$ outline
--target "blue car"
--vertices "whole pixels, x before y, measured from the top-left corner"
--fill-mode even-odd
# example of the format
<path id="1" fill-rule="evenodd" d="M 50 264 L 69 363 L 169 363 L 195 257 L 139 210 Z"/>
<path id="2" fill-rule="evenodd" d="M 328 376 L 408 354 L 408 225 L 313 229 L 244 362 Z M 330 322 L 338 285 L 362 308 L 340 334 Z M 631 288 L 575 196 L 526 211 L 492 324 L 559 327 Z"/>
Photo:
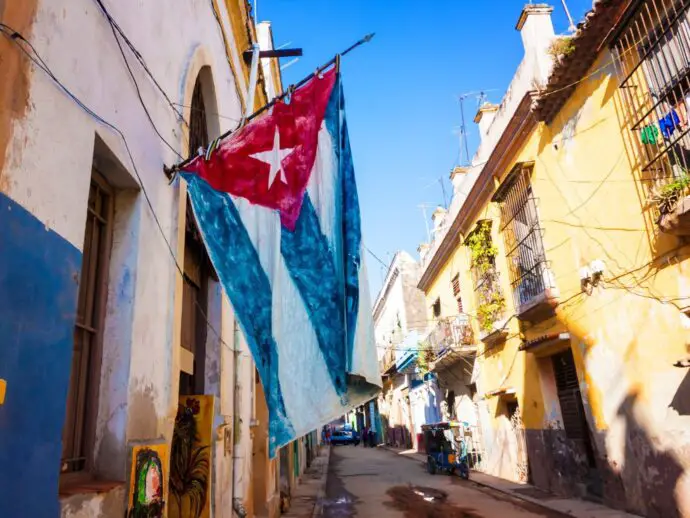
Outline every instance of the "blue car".
<path id="1" fill-rule="evenodd" d="M 356 431 L 353 430 L 343 429 L 332 431 L 331 444 L 336 445 L 343 445 L 350 444 L 355 446 L 359 444 L 359 437 Z"/>

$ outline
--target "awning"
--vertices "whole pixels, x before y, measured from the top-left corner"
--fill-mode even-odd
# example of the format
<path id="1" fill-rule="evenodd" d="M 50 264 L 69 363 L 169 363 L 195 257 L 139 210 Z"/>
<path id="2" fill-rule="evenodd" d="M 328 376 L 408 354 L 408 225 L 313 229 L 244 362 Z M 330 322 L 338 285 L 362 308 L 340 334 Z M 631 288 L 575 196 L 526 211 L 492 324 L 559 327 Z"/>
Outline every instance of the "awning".
<path id="1" fill-rule="evenodd" d="M 418 355 L 419 345 L 421 338 L 417 331 L 414 330 L 409 332 L 401 344 L 396 347 L 395 364 L 396 370 L 399 372 L 409 366 L 412 362 L 416 361 Z"/>
<path id="2" fill-rule="evenodd" d="M 560 341 L 570 341 L 570 334 L 566 332 L 561 333 L 555 333 L 541 336 L 532 340 L 524 341 L 520 346 L 518 350 L 525 351 L 535 352 L 535 350 L 544 348 L 557 343 Z"/>
<path id="3" fill-rule="evenodd" d="M 516 393 L 515 389 L 511 387 L 506 387 L 498 389 L 485 393 L 484 398 L 489 398 L 499 396 L 507 395 L 511 395 Z"/>
<path id="4" fill-rule="evenodd" d="M 682 368 L 690 368 L 690 357 L 687 358 L 679 360 L 673 364 L 675 367 Z"/>

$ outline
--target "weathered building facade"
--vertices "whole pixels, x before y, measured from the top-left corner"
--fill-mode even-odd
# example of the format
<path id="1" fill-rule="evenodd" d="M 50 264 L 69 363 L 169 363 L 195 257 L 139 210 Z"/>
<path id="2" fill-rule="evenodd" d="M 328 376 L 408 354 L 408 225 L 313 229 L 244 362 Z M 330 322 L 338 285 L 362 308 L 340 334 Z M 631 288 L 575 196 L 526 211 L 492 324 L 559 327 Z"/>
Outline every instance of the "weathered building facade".
<path id="1" fill-rule="evenodd" d="M 524 443 L 524 427 L 515 409 L 514 392 L 508 393 L 499 407 L 492 395 L 494 380 L 488 382 L 486 368 L 488 357 L 486 342 L 493 339 L 493 317 L 509 326 L 501 300 L 492 295 L 492 289 L 499 281 L 490 260 L 477 269 L 472 264 L 487 257 L 478 248 L 476 253 L 465 244 L 472 227 L 467 218 L 468 211 L 479 212 L 478 221 L 487 217 L 475 194 L 481 182 L 486 182 L 487 168 L 502 153 L 501 147 L 506 135 L 513 130 L 515 114 L 523 108 L 523 97 L 537 85 L 545 83 L 551 70 L 552 59 L 548 52 L 554 33 L 551 17 L 552 8 L 541 4 L 527 5 L 520 15 L 516 29 L 520 31 L 525 53 L 500 104 L 480 105 L 475 118 L 482 139 L 470 165 L 452 169 L 450 177 L 454 190 L 450 206 L 433 225 L 441 231 L 435 232 L 433 241 L 421 247 L 422 272 L 419 287 L 425 292 L 429 318 L 437 321 L 429 339 L 429 345 L 435 361 L 431 362 L 444 389 L 445 405 L 452 417 L 469 423 L 472 428 L 471 448 L 478 452 L 476 458 L 481 469 L 491 474 L 516 481 L 526 480 L 526 453 Z M 522 364 L 507 364 L 502 359 L 497 375 L 502 377 L 511 372 L 521 372 Z"/>
<path id="2" fill-rule="evenodd" d="M 233 516 L 233 508 L 250 516 L 274 516 L 280 512 L 280 458 L 268 458 L 266 407 L 251 355 L 205 253 L 188 206 L 184 181 L 169 182 L 162 170 L 195 152 L 225 131 L 234 128 L 247 110 L 249 67 L 242 54 L 256 42 L 271 45 L 270 26 L 261 23 L 258 32 L 245 1 L 168 4 L 164 10 L 152 3 L 29 0 L 25 2 L 0 2 L 0 210 L 0 372 L 7 391 L 0 412 L 0 484 L 6 497 L 0 503 L 1 516 L 64 517 L 123 516 L 133 501 L 133 451 L 144 448 L 155 452 L 168 515 L 185 514 L 185 502 L 174 502 L 183 490 L 175 464 L 185 411 L 196 416 L 208 409 L 203 421 L 208 462 L 202 502 L 205 516 Z M 255 108 L 283 89 L 277 65 L 267 60 L 260 69 Z M 298 475 L 304 467 L 304 439 L 284 457 Z"/>
<path id="3" fill-rule="evenodd" d="M 687 188 L 687 123 L 688 3 L 658 0 L 633 2 L 597 0 L 576 33 L 550 46 L 556 64 L 547 77 L 524 90 L 451 224 L 455 264 L 461 275 L 461 294 L 472 303 L 467 311 L 481 339 L 476 362 L 477 397 L 486 403 L 494 437 L 487 446 L 487 470 L 502 477 L 526 481 L 559 494 L 587 497 L 644 516 L 664 517 L 687 516 L 690 512 L 688 373 L 683 360 L 688 354 L 686 210 Z M 527 6 L 520 20 L 545 6 Z"/>
<path id="4" fill-rule="evenodd" d="M 426 391 L 422 385 L 418 365 L 418 357 L 421 341 L 428 327 L 423 293 L 417 287 L 419 276 L 419 267 L 412 257 L 404 252 L 398 252 L 393 259 L 373 310 L 376 342 L 384 381 L 383 390 L 378 400 L 384 442 L 399 447 L 417 446 L 417 436 L 424 421 L 424 407 L 436 408 L 435 388 Z"/>

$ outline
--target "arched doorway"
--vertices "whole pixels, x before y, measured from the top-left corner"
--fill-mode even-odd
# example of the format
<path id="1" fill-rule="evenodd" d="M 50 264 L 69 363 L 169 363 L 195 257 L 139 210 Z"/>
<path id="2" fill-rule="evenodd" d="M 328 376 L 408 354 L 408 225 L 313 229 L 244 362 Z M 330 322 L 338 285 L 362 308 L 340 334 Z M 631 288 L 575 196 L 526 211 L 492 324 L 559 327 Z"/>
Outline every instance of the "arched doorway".
<path id="1" fill-rule="evenodd" d="M 181 327 L 180 333 L 178 406 L 171 447 L 169 517 L 174 518 L 208 516 L 210 512 L 215 458 L 213 458 L 215 418 L 216 398 L 220 397 L 220 340 L 222 296 L 217 277 L 207 253 L 188 198 L 185 202 L 184 244 L 181 265 L 183 271 Z M 210 67 L 204 66 L 197 74 L 189 106 L 188 150 L 190 155 L 207 146 L 219 133 L 215 95 Z"/>

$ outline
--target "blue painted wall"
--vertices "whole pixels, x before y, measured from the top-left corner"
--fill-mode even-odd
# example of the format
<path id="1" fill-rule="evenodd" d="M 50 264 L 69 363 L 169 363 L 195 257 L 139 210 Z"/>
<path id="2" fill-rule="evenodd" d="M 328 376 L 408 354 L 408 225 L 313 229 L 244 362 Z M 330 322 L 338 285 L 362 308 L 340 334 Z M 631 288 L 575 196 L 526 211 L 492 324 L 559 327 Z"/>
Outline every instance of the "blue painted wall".
<path id="1" fill-rule="evenodd" d="M 81 260 L 81 253 L 69 243 L 54 232 L 47 230 L 44 225 L 23 208 L 0 193 L 0 378 L 7 380 L 7 394 L 5 404 L 0 407 L 0 518 L 54 518 L 59 516 L 58 485 L 61 451 L 61 439 L 71 362 L 73 335 Z"/>

